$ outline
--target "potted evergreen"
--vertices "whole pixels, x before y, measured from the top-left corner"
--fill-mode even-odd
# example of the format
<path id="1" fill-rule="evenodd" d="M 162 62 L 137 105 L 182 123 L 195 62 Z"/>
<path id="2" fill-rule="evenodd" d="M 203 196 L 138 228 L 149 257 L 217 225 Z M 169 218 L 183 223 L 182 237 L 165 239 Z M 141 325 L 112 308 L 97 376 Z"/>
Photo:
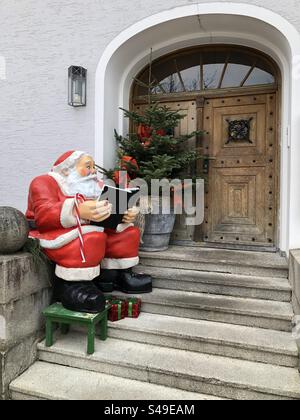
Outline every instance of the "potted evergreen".
<path id="1" fill-rule="evenodd" d="M 129 118 L 134 131 L 126 136 L 119 135 L 115 130 L 115 136 L 118 146 L 118 164 L 113 170 L 105 171 L 101 168 L 105 175 L 114 179 L 117 184 L 124 183 L 120 178 L 119 171 L 127 171 L 125 183 L 137 178 L 142 179 L 148 184 L 149 197 L 147 201 L 151 210 L 155 209 L 154 215 L 152 211 L 145 215 L 143 230 L 144 230 L 142 250 L 149 251 L 160 251 L 168 248 L 176 217 L 173 210 L 173 203 L 171 203 L 171 210 L 168 214 L 164 214 L 161 208 L 162 196 L 153 197 L 153 191 L 151 191 L 151 183 L 153 179 L 159 180 L 166 179 L 170 180 L 177 179 L 182 179 L 193 175 L 188 173 L 197 159 L 201 158 L 196 151 L 192 151 L 186 146 L 189 140 L 200 134 L 200 132 L 193 132 L 187 135 L 175 136 L 175 130 L 185 116 L 180 113 L 160 104 L 151 104 L 140 113 L 124 110 L 125 117 Z M 168 198 L 164 196 L 164 204 Z M 156 210 L 159 205 L 159 211 Z"/>

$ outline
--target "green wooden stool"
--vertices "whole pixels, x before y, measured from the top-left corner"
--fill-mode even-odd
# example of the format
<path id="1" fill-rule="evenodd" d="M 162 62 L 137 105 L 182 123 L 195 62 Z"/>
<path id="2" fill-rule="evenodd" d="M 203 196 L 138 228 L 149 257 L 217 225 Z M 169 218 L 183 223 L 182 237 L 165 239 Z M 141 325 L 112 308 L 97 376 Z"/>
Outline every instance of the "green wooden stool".
<path id="1" fill-rule="evenodd" d="M 66 309 L 59 303 L 55 303 L 42 312 L 46 319 L 46 347 L 51 347 L 54 343 L 53 335 L 56 325 L 58 324 L 63 334 L 68 334 L 71 324 L 83 325 L 88 327 L 87 353 L 90 355 L 94 353 L 96 328 L 98 324 L 100 326 L 99 337 L 104 342 L 107 338 L 108 313 L 109 307 L 107 307 L 102 313 L 96 314 L 74 312 Z"/>

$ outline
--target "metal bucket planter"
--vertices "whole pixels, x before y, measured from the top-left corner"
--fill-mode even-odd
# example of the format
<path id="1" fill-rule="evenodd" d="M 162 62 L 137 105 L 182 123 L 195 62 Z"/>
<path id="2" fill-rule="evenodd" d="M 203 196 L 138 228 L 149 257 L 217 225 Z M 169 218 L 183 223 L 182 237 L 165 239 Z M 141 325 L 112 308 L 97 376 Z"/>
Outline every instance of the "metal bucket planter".
<path id="1" fill-rule="evenodd" d="M 163 214 L 162 207 L 162 200 L 158 198 L 155 200 L 152 199 L 152 209 L 158 206 L 158 211 L 155 211 L 155 214 L 145 214 L 145 222 L 143 239 L 143 243 L 141 246 L 141 251 L 150 252 L 155 252 L 164 251 L 168 249 L 172 233 L 174 228 L 176 216 L 171 208 L 171 214 Z"/>

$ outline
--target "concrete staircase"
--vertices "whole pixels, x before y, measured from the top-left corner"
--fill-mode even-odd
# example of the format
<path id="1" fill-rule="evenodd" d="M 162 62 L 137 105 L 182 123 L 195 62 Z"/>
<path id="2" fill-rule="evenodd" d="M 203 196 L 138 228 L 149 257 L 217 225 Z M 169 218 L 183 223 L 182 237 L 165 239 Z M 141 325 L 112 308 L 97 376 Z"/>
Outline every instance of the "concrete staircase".
<path id="1" fill-rule="evenodd" d="M 46 348 L 43 342 L 39 346 L 39 360 L 24 374 L 12 383 L 10 388 L 12 399 L 107 399 L 191 400 L 222 399 L 300 399 L 300 377 L 298 371 L 298 350 L 291 333 L 293 313 L 291 303 L 291 287 L 288 281 L 288 269 L 285 259 L 276 254 L 191 248 L 171 247 L 169 251 L 159 254 L 142 253 L 141 266 L 136 270 L 154 274 L 154 292 L 143 296 L 143 312 L 139 320 L 127 319 L 110 325 L 108 341 L 97 343 L 95 355 L 87 357 L 85 352 L 86 336 L 79 330 L 73 331 L 67 336 L 59 336 L 53 348 Z"/>

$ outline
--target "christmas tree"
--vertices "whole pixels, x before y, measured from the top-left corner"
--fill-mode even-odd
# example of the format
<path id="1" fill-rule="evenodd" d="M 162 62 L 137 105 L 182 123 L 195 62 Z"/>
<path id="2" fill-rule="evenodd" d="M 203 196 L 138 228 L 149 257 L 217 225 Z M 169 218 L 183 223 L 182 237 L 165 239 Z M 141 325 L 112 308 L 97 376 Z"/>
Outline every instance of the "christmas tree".
<path id="1" fill-rule="evenodd" d="M 194 167 L 197 160 L 203 158 L 194 150 L 189 149 L 188 141 L 202 134 L 199 130 L 186 135 L 176 136 L 175 132 L 181 121 L 185 116 L 178 111 L 174 111 L 158 103 L 150 104 L 144 111 L 143 114 L 123 109 L 125 116 L 131 122 L 130 126 L 134 128 L 133 132 L 125 136 L 119 135 L 115 130 L 115 136 L 118 147 L 118 161 L 117 166 L 113 169 L 108 171 L 101 168 L 99 169 L 109 178 L 114 179 L 117 184 L 124 183 L 120 178 L 119 171 L 127 171 L 127 175 L 126 182 L 138 178 L 144 179 L 150 187 L 152 179 L 181 179 L 189 177 L 193 178 L 195 175 Z"/>

